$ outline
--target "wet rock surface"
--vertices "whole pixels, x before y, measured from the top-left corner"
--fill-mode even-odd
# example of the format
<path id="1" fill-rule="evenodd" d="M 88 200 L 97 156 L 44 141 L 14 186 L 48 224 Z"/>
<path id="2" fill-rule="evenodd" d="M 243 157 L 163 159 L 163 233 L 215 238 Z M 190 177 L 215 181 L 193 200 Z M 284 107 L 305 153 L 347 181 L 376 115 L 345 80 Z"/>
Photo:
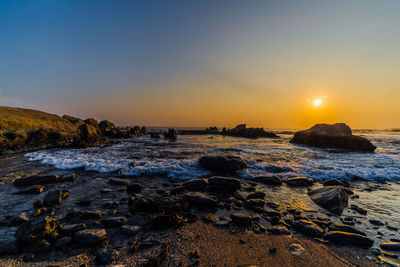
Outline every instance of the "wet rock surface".
<path id="1" fill-rule="evenodd" d="M 115 174 L 88 173 L 82 170 L 75 170 L 74 179 L 64 180 L 60 177 L 72 177 L 70 171 L 60 171 L 28 162 L 29 169 L 42 168 L 42 174 L 35 176 L 59 177 L 45 185 L 41 194 L 14 194 L 22 190 L 27 190 L 36 185 L 20 186 L 9 183 L 0 187 L 1 191 L 8 203 L 0 202 L 0 208 L 5 211 L 0 216 L 0 231 L 17 233 L 0 238 L 0 252 L 7 255 L 29 255 L 41 255 L 46 259 L 61 257 L 67 258 L 84 253 L 91 255 L 94 263 L 109 263 L 121 259 L 113 251 L 122 253 L 124 247 L 130 250 L 129 255 L 140 255 L 146 251 L 160 248 L 161 242 L 150 244 L 146 239 L 163 239 L 170 233 L 200 220 L 206 224 L 234 236 L 241 233 L 250 233 L 257 236 L 297 237 L 303 239 L 318 238 L 322 241 L 335 245 L 355 247 L 369 247 L 373 241 L 376 247 L 389 238 L 400 238 L 397 230 L 391 230 L 399 227 L 395 222 L 389 221 L 375 229 L 378 225 L 371 224 L 369 220 L 378 220 L 369 206 L 364 204 L 364 182 L 352 183 L 349 188 L 361 197 L 357 199 L 348 199 L 348 203 L 369 211 L 366 215 L 348 207 L 344 207 L 341 217 L 318 205 L 308 196 L 308 190 L 328 189 L 333 186 L 324 186 L 317 182 L 310 183 L 309 179 L 301 179 L 300 186 L 290 186 L 286 183 L 279 183 L 240 179 L 221 176 L 188 180 L 176 180 L 163 177 L 121 177 Z M 343 224 L 341 219 L 350 217 L 354 225 Z M 138 249 L 133 251 L 129 249 L 135 241 L 138 241 Z M 397 250 L 384 250 L 388 253 L 398 253 Z M 379 231 L 383 239 L 376 238 Z"/>
<path id="2" fill-rule="evenodd" d="M 199 158 L 199 164 L 201 167 L 214 172 L 221 173 L 228 173 L 232 174 L 236 173 L 236 172 L 244 169 L 247 168 L 247 164 L 239 157 L 235 156 L 204 156 Z"/>

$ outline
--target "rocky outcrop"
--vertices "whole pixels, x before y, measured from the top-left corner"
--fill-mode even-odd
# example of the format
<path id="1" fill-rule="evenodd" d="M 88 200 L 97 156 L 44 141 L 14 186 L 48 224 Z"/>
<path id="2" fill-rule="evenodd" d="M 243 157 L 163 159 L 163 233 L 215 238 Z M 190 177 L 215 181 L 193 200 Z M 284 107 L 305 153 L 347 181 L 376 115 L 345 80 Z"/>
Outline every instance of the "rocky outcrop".
<path id="1" fill-rule="evenodd" d="M 353 136 L 350 127 L 343 123 L 337 123 L 332 125 L 326 124 L 317 124 L 309 129 L 297 132 L 294 135 L 290 142 L 296 144 L 300 144 L 322 148 L 336 148 L 357 151 L 369 152 L 373 152 L 376 148 L 370 141 L 365 138 L 358 136 Z"/>
<path id="2" fill-rule="evenodd" d="M 343 211 L 343 209 L 347 206 L 349 197 L 348 191 L 342 187 L 338 187 L 328 186 L 322 188 L 316 189 L 309 192 L 308 194 L 313 201 L 318 205 L 328 210 L 333 213 L 340 215 Z"/>
<path id="3" fill-rule="evenodd" d="M 93 126 L 89 124 L 81 124 L 83 125 L 79 126 L 77 131 L 74 137 L 73 144 L 74 147 L 88 147 L 97 146 L 103 143 L 103 137 L 101 132 L 98 128 Z"/>
<path id="4" fill-rule="evenodd" d="M 177 134 L 175 129 L 170 128 L 169 130 L 168 128 L 168 131 L 164 133 L 164 138 L 171 140 L 176 140 L 177 138 Z"/>
<path id="5" fill-rule="evenodd" d="M 199 159 L 199 165 L 203 168 L 214 172 L 221 173 L 233 174 L 239 171 L 247 168 L 247 166 L 246 162 L 239 157 L 235 156 L 204 156 L 200 158 Z"/>
<path id="6" fill-rule="evenodd" d="M 258 138 L 263 137 L 274 138 L 278 137 L 275 133 L 271 132 L 264 131 L 264 129 L 262 128 L 246 128 L 246 124 L 240 124 L 235 127 L 235 128 L 222 131 L 222 134 L 225 135 L 238 137 L 253 138 Z"/>

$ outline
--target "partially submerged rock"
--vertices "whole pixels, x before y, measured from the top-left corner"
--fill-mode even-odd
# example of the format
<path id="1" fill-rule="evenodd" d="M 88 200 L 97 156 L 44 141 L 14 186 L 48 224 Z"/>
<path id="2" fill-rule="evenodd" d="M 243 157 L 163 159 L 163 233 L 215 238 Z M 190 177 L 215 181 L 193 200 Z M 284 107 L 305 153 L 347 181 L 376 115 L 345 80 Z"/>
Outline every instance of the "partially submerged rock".
<path id="1" fill-rule="evenodd" d="M 290 142 L 292 143 L 301 144 L 322 148 L 336 148 L 359 151 L 368 152 L 373 152 L 376 148 L 370 141 L 365 138 L 357 136 L 352 135 L 352 131 L 346 124 L 342 123 L 331 124 L 333 125 L 325 124 L 317 124 L 309 129 L 297 132 L 294 135 Z"/>
<path id="2" fill-rule="evenodd" d="M 253 181 L 265 184 L 266 185 L 280 185 L 282 184 L 282 180 L 277 176 L 276 175 L 273 175 L 269 176 L 261 176 L 255 177 L 254 176 Z"/>
<path id="3" fill-rule="evenodd" d="M 373 245 L 373 240 L 365 236 L 358 234 L 339 231 L 331 231 L 326 234 L 324 238 L 330 242 L 333 243 L 345 245 L 352 245 L 362 247 L 369 247 Z"/>
<path id="4" fill-rule="evenodd" d="M 246 124 L 240 124 L 235 127 L 235 128 L 223 131 L 222 134 L 225 135 L 238 137 L 253 138 L 258 138 L 263 137 L 274 138 L 278 137 L 275 133 L 271 132 L 264 131 L 264 129 L 262 128 L 248 128 L 247 129 Z"/>
<path id="5" fill-rule="evenodd" d="M 58 181 L 59 177 L 58 175 L 34 175 L 27 177 L 18 179 L 14 181 L 13 185 L 18 186 L 24 187 L 29 186 L 38 185 L 42 185 L 55 183 Z"/>
<path id="6" fill-rule="evenodd" d="M 337 214 L 341 214 L 348 203 L 349 195 L 347 191 L 342 187 L 333 187 L 329 186 L 310 191 L 308 194 L 313 201 L 320 206 L 328 210 L 333 213 Z"/>
<path id="7" fill-rule="evenodd" d="M 240 189 L 241 187 L 241 183 L 239 179 L 235 178 L 225 177 L 216 176 L 208 179 L 208 183 L 211 190 L 213 191 L 232 192 L 233 192 Z"/>
<path id="8" fill-rule="evenodd" d="M 295 187 L 310 186 L 312 186 L 314 183 L 313 179 L 306 177 L 293 177 L 289 178 L 285 181 L 287 185 Z"/>
<path id="9" fill-rule="evenodd" d="M 177 134 L 175 129 L 170 128 L 169 130 L 168 128 L 168 131 L 164 133 L 164 138 L 172 140 L 176 140 L 177 138 Z"/>
<path id="10" fill-rule="evenodd" d="M 75 240 L 85 245 L 93 245 L 101 242 L 106 239 L 107 234 L 105 230 L 103 229 L 87 229 L 85 230 L 79 231 L 74 234 L 74 236 Z"/>
<path id="11" fill-rule="evenodd" d="M 239 157 L 235 156 L 204 156 L 200 158 L 199 159 L 199 165 L 203 168 L 214 172 L 223 173 L 227 173 L 231 174 L 236 173 L 236 172 L 247 168 L 247 166 L 246 162 Z"/>
<path id="12" fill-rule="evenodd" d="M 300 221 L 296 221 L 293 226 L 295 230 L 307 235 L 311 237 L 322 237 L 324 233 L 324 231 L 316 224 L 310 221 L 304 220 L 298 220 Z"/>
<path id="13" fill-rule="evenodd" d="M 192 205 L 197 206 L 211 208 L 216 207 L 217 202 L 216 199 L 213 198 L 205 194 L 198 192 L 191 192 L 184 195 L 188 203 Z"/>

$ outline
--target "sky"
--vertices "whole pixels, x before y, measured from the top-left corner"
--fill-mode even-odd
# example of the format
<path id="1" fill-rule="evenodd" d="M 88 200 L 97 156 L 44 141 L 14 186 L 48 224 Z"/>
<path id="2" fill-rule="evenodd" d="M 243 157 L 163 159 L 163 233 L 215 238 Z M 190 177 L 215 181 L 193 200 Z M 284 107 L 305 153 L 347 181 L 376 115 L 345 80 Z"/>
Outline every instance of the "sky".
<path id="1" fill-rule="evenodd" d="M 175 126 L 234 126 L 241 123 L 264 128 L 307 128 L 316 123 L 345 122 L 353 128 L 400 128 L 400 0 L 276 1 L 224 1 L 220 0 L 204 1 L 144 1 L 62 0 L 8 1 L 0 0 L 0 105 L 33 108 L 61 115 L 68 114 L 84 118 L 108 119 L 120 125 Z M 321 99 L 321 106 L 314 105 L 314 99 Z"/>

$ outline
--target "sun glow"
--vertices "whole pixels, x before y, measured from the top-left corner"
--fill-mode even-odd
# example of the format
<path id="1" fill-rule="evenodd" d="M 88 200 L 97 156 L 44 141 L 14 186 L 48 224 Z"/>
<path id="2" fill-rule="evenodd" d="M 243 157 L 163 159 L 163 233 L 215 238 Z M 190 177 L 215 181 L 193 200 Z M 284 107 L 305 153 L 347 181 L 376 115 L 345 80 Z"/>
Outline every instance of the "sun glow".
<path id="1" fill-rule="evenodd" d="M 321 99 L 315 99 L 313 102 L 314 106 L 320 106 L 322 103 Z"/>

